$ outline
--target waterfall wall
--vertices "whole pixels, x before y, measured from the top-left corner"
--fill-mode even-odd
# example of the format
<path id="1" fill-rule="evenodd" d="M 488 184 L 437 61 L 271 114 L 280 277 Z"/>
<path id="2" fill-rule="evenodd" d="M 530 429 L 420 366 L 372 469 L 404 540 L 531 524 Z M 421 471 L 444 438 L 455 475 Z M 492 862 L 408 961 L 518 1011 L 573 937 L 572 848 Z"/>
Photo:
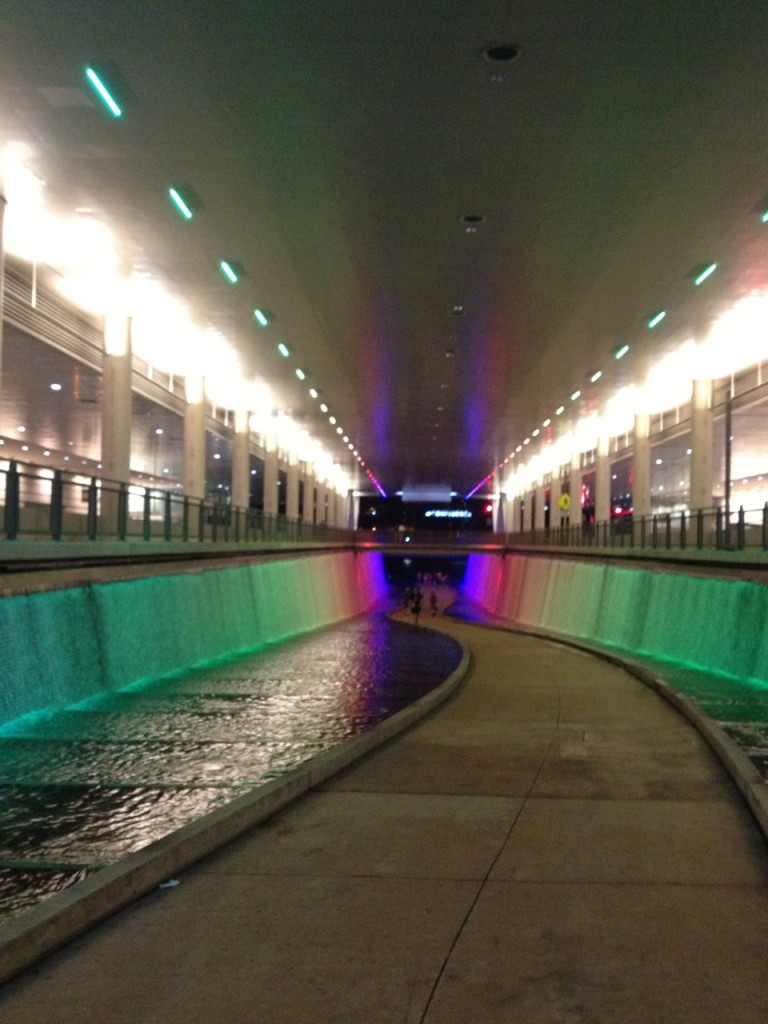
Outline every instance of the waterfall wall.
<path id="1" fill-rule="evenodd" d="M 466 593 L 493 614 L 523 626 L 531 626 L 644 655 L 664 658 L 744 679 L 768 681 L 768 589 L 761 584 L 584 560 L 523 554 L 470 555 L 463 587 Z"/>
<path id="2" fill-rule="evenodd" d="M 367 610 L 387 589 L 380 554 L 340 552 L 261 561 L 244 566 L 160 575 L 128 581 L 94 584 L 0 600 L 0 723 L 31 711 L 61 706 L 105 689 L 114 689 L 140 679 L 157 677 L 231 652 L 250 649 L 332 623 Z"/>

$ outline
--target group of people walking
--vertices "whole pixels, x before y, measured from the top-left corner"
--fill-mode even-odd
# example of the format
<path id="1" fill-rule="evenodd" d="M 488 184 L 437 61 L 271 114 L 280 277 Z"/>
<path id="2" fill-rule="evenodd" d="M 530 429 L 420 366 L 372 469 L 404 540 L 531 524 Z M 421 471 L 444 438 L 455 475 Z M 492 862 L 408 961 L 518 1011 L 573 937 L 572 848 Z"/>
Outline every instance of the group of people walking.
<path id="1" fill-rule="evenodd" d="M 412 587 L 407 587 L 404 593 L 403 604 L 404 608 L 410 610 L 415 624 L 418 624 L 423 602 L 423 593 L 419 585 Z M 431 616 L 437 616 L 439 612 L 438 600 L 437 593 L 431 589 L 428 599 Z"/>

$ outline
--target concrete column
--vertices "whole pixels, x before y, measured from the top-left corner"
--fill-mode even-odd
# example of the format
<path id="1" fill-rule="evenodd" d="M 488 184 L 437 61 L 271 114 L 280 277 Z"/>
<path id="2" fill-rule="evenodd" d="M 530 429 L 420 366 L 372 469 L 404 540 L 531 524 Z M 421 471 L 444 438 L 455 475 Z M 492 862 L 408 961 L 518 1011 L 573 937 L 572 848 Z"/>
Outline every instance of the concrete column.
<path id="1" fill-rule="evenodd" d="M 326 484 L 324 480 L 317 480 L 316 486 L 317 490 L 316 510 L 316 523 L 323 525 L 327 524 L 327 513 L 325 505 L 327 490 Z"/>
<path id="2" fill-rule="evenodd" d="M 347 515 L 345 524 L 347 529 L 352 530 L 356 529 L 358 509 L 358 499 L 355 498 L 354 491 L 350 488 L 347 492 Z"/>
<path id="3" fill-rule="evenodd" d="M 713 384 L 712 380 L 694 380 L 692 390 L 692 423 L 689 510 L 710 509 L 713 504 L 713 457 L 714 441 Z"/>
<path id="4" fill-rule="evenodd" d="M 306 461 L 303 465 L 303 470 L 302 477 L 304 485 L 304 505 L 302 513 L 302 517 L 303 521 L 310 524 L 315 521 L 315 498 L 314 494 L 316 483 L 313 464 Z"/>
<path id="5" fill-rule="evenodd" d="M 185 382 L 187 402 L 184 419 L 184 493 L 192 498 L 203 499 L 205 495 L 205 393 L 203 377 L 187 377 Z"/>
<path id="6" fill-rule="evenodd" d="M 130 483 L 131 418 L 132 414 L 131 364 L 131 324 L 128 315 L 110 314 L 104 317 L 104 341 L 103 390 L 101 406 L 101 460 L 104 479 L 124 483 Z"/>
<path id="7" fill-rule="evenodd" d="M 532 526 L 533 529 L 540 530 L 544 528 L 545 522 L 546 487 L 542 480 L 538 480 L 535 489 L 535 505 Z"/>
<path id="8" fill-rule="evenodd" d="M 570 501 L 568 513 L 568 518 L 569 522 L 572 527 L 578 527 L 582 525 L 581 497 L 582 476 L 581 463 L 581 453 L 577 451 L 573 451 L 571 458 L 569 493 Z"/>
<path id="9" fill-rule="evenodd" d="M 269 441 L 265 450 L 264 467 L 264 511 L 266 515 L 276 516 L 278 512 L 278 450 L 274 441 Z"/>
<path id="10" fill-rule="evenodd" d="M 648 516 L 651 512 L 651 456 L 650 433 L 650 416 L 646 413 L 637 413 L 635 417 L 633 451 L 633 479 L 632 492 L 633 512 L 635 517 Z"/>
<path id="11" fill-rule="evenodd" d="M 562 486 L 563 482 L 560 476 L 560 466 L 553 470 L 551 486 L 551 499 L 550 524 L 552 529 L 558 529 L 561 524 L 561 518 L 564 514 L 560 504 L 560 499 L 562 496 Z"/>
<path id="12" fill-rule="evenodd" d="M 291 455 L 287 470 L 286 515 L 288 519 L 297 520 L 299 515 L 299 484 L 300 474 L 299 465 L 295 455 Z"/>
<path id="13" fill-rule="evenodd" d="M 4 302 L 4 254 L 3 231 L 3 224 L 6 201 L 3 191 L 3 183 L 0 179 L 0 385 L 2 382 L 2 358 L 3 346 Z"/>
<path id="14" fill-rule="evenodd" d="M 506 524 L 506 493 L 499 490 L 496 506 L 496 511 L 495 524 L 494 528 L 496 533 L 505 533 L 507 529 Z"/>
<path id="15" fill-rule="evenodd" d="M 609 438 L 605 436 L 599 436 L 597 443 L 595 470 L 595 522 L 606 522 L 610 520 L 611 512 L 611 469 L 609 453 Z"/>
<path id="16" fill-rule="evenodd" d="M 249 425 L 250 415 L 247 410 L 235 410 L 235 429 L 232 459 L 232 504 L 238 508 L 248 508 L 250 503 L 250 438 Z"/>

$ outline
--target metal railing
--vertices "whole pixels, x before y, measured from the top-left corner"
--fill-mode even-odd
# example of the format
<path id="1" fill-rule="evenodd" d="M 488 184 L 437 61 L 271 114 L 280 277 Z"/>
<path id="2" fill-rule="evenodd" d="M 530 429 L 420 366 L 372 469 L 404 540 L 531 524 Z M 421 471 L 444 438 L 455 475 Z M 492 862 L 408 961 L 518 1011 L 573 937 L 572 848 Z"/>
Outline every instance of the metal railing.
<path id="1" fill-rule="evenodd" d="M 768 502 L 762 509 L 746 510 L 742 507 L 728 517 L 722 508 L 660 513 L 641 517 L 629 515 L 595 523 L 564 524 L 556 526 L 509 533 L 411 529 L 356 531 L 356 543 L 369 546 L 408 548 L 494 548 L 513 549 L 519 547 L 570 548 L 598 553 L 610 549 L 618 553 L 623 548 L 627 554 L 638 551 L 679 552 L 698 550 L 703 551 L 736 552 L 750 550 L 768 551 Z"/>
<path id="2" fill-rule="evenodd" d="M 750 550 L 768 551 L 768 502 L 761 509 L 745 510 L 743 506 L 729 515 L 721 508 L 661 513 L 641 517 L 630 515 L 605 521 L 538 529 L 507 535 L 510 546 L 532 546 L 613 549 L 672 551 L 711 551 L 734 552 Z"/>
<path id="3" fill-rule="evenodd" d="M 168 490 L 91 478 L 10 461 L 0 472 L 0 540 L 108 541 L 251 542 L 351 542 L 352 531 L 279 515 L 269 515 L 258 509 L 240 508 L 213 499 L 197 499 Z"/>

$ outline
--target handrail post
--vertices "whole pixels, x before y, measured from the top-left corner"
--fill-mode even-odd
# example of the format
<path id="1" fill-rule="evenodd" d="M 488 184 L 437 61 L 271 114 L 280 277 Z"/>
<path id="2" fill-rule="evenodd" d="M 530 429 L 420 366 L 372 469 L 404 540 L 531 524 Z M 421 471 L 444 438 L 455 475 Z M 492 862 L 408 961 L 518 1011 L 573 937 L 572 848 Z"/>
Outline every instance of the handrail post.
<path id="1" fill-rule="evenodd" d="M 185 542 L 189 540 L 189 496 L 185 494 L 183 497 L 182 518 L 182 540 Z"/>
<path id="2" fill-rule="evenodd" d="M 670 550 L 671 547 L 671 513 L 667 513 L 665 517 L 665 547 Z"/>
<path id="3" fill-rule="evenodd" d="M 765 502 L 763 509 L 762 520 L 762 546 L 763 550 L 768 550 L 768 502 Z"/>
<path id="4" fill-rule="evenodd" d="M 716 549 L 721 549 L 723 546 L 723 514 L 722 509 L 718 507 L 716 510 L 715 537 L 715 545 Z"/>
<path id="5" fill-rule="evenodd" d="M 737 538 L 737 546 L 738 550 L 744 550 L 746 541 L 745 518 L 745 514 L 743 505 L 740 505 L 738 513 Z"/>
<path id="6" fill-rule="evenodd" d="M 652 543 L 651 547 L 655 549 L 658 545 L 658 519 L 657 515 L 652 515 Z"/>
<path id="7" fill-rule="evenodd" d="M 164 497 L 164 538 L 166 541 L 170 541 L 172 537 L 172 519 L 171 496 L 171 492 L 166 490 Z"/>
<path id="8" fill-rule="evenodd" d="M 88 487 L 87 504 L 87 538 L 92 541 L 97 539 L 98 519 L 98 491 L 95 477 L 92 477 Z"/>
<path id="9" fill-rule="evenodd" d="M 19 527 L 19 475 L 16 460 L 11 460 L 6 475 L 4 524 L 6 537 L 9 541 L 17 538 Z"/>
<path id="10" fill-rule="evenodd" d="M 687 520 L 685 511 L 682 511 L 680 515 L 680 542 L 679 546 L 681 550 L 687 548 Z"/>
<path id="11" fill-rule="evenodd" d="M 51 483 L 51 493 L 49 514 L 50 532 L 51 539 L 58 541 L 61 540 L 63 515 L 63 483 L 61 471 L 57 469 L 54 473 Z"/>
<path id="12" fill-rule="evenodd" d="M 198 541 L 203 542 L 205 535 L 205 499 L 199 499 L 198 506 Z"/>
<path id="13" fill-rule="evenodd" d="M 698 508 L 696 516 L 696 545 L 698 549 L 702 549 L 704 545 L 704 509 Z M 766 503 L 766 508 L 768 508 L 768 503 Z"/>
<path id="14" fill-rule="evenodd" d="M 117 528 L 118 540 L 125 540 L 127 532 L 128 487 L 124 482 L 120 482 L 118 491 Z"/>
<path id="15" fill-rule="evenodd" d="M 144 487 L 143 508 L 143 539 L 146 541 L 150 540 L 151 536 L 151 520 L 150 516 L 151 510 L 150 502 L 151 498 L 151 492 L 149 487 Z"/>

